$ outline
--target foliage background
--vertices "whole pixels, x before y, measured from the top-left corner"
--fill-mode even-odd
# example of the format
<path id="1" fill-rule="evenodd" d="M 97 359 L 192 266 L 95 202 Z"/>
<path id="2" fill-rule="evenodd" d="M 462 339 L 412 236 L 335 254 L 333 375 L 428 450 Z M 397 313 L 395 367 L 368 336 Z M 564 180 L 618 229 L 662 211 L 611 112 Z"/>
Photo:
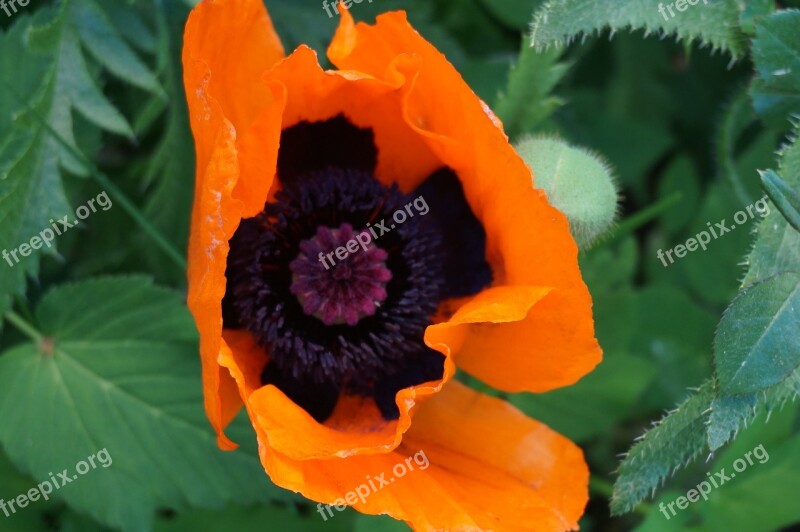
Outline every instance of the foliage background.
<path id="1" fill-rule="evenodd" d="M 381 11 L 403 7 L 416 28 L 444 52 L 475 90 L 502 117 L 513 140 L 530 133 L 550 133 L 603 155 L 613 169 L 621 192 L 620 223 L 580 256 L 594 300 L 598 335 L 605 352 L 604 364 L 574 387 L 538 396 L 522 394 L 510 398 L 519 408 L 581 443 L 594 476 L 582 530 L 777 530 L 799 521 L 800 441 L 796 403 L 799 357 L 797 318 L 800 238 L 774 206 L 764 222 L 754 221 L 665 268 L 655 256 L 763 196 L 757 170 L 774 169 L 791 188 L 800 185 L 800 148 L 792 147 L 791 113 L 800 111 L 800 18 L 797 0 L 711 0 L 665 21 L 650 0 L 376 0 L 353 5 L 354 17 L 370 21 Z M 10 17 L 0 11 L 0 247 L 12 249 L 105 189 L 115 202 L 57 240 L 56 246 L 12 268 L 0 263 L 0 314 L 7 313 L 0 340 L 0 495 L 6 501 L 105 446 L 115 463 L 0 522 L 0 531 L 188 530 L 403 530 L 403 524 L 346 511 L 323 523 L 313 504 L 269 485 L 259 465 L 251 431 L 242 419 L 237 426 L 243 448 L 228 455 L 217 451 L 201 409 L 196 334 L 183 302 L 186 281 L 181 265 L 192 199 L 194 163 L 180 73 L 181 36 L 191 0 L 37 0 Z M 268 7 L 288 52 L 303 41 L 323 54 L 335 26 L 317 0 L 267 0 Z M 657 502 L 672 500 L 761 443 L 771 457 L 668 521 L 658 512 Z M 759 319 L 768 341 L 766 351 L 747 351 L 756 369 L 741 384 L 724 379 L 726 368 L 741 362 L 728 356 L 730 346 L 745 346 Z M 738 292 L 760 281 L 759 292 L 749 307 L 734 304 L 725 315 L 734 333 L 714 337 L 717 325 Z M 687 402 L 632 450 L 635 438 L 688 397 Z M 46 338 L 56 338 L 56 357 L 41 353 Z M 777 197 L 791 206 L 791 193 Z"/>

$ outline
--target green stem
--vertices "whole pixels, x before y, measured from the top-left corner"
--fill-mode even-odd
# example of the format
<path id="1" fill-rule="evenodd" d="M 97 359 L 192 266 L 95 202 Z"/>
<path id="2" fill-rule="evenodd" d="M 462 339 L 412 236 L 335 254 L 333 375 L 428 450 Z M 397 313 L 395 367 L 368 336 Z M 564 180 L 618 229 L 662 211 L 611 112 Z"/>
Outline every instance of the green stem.
<path id="1" fill-rule="evenodd" d="M 13 311 L 7 311 L 4 318 L 22 333 L 38 344 L 39 344 L 44 340 L 44 336 L 30 324 Z"/>
<path id="2" fill-rule="evenodd" d="M 591 475 L 589 484 L 590 486 L 590 490 L 596 493 L 606 497 L 611 497 L 613 493 L 613 484 L 606 480 L 602 478 Z"/>
<path id="3" fill-rule="evenodd" d="M 674 193 L 662 199 L 656 203 L 630 216 L 623 221 L 613 230 L 608 235 L 600 245 L 607 244 L 633 232 L 660 215 L 682 199 L 682 195 L 679 191 Z"/>
<path id="4" fill-rule="evenodd" d="M 15 299 L 17 306 L 22 314 L 24 318 L 33 323 L 35 320 L 34 316 L 27 302 L 23 297 L 16 293 Z"/>
<path id="5" fill-rule="evenodd" d="M 167 256 L 171 258 L 179 268 L 186 270 L 186 260 L 164 236 L 145 218 L 134 204 L 105 174 L 101 173 L 85 155 L 62 138 L 60 134 L 56 131 L 33 109 L 27 109 L 31 114 L 56 141 L 83 165 L 96 182 L 109 191 L 126 212 Z M 7 89 L 24 105 L 24 101 L 13 87 L 4 82 Z"/>

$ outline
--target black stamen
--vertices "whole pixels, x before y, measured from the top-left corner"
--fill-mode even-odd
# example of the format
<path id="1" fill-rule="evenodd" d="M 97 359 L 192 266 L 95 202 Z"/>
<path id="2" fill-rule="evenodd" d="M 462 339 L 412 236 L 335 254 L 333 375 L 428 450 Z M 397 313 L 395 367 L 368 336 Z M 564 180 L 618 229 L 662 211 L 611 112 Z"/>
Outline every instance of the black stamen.
<path id="1" fill-rule="evenodd" d="M 283 131 L 281 135 L 277 169 L 279 178 L 284 185 L 296 178 L 333 167 L 361 170 L 370 173 L 374 172 L 377 162 L 377 151 L 374 142 L 372 129 L 360 128 L 350 123 L 342 114 L 328 120 L 316 122 L 301 122 Z"/>
<path id="2" fill-rule="evenodd" d="M 361 273 L 373 275 L 363 287 L 369 292 L 378 278 L 385 284 L 385 297 L 373 297 L 379 304 L 372 315 L 364 312 L 351 322 L 336 319 L 336 314 L 319 317 L 314 309 L 319 301 L 310 301 L 306 310 L 292 289 L 320 288 L 326 275 L 331 283 L 340 264 L 326 272 L 318 263 L 312 282 L 297 282 L 298 272 L 307 274 L 312 266 L 297 258 L 303 255 L 301 245 L 316 238 L 321 228 L 349 226 L 358 229 L 387 218 L 410 202 L 396 187 L 387 188 L 379 184 L 371 175 L 355 170 L 331 170 L 302 177 L 302 186 L 288 185 L 257 217 L 243 221 L 232 240 L 228 264 L 228 288 L 238 321 L 271 353 L 270 365 L 277 365 L 278 373 L 299 381 L 336 386 L 344 392 L 372 395 L 376 382 L 405 368 L 409 357 L 423 350 L 422 335 L 438 305 L 442 279 L 440 243 L 437 232 L 424 216 L 413 216 L 371 244 L 382 251 L 369 258 Z M 391 271 L 391 277 L 383 275 L 383 270 Z M 352 285 L 349 290 L 358 290 L 360 285 Z M 349 279 L 358 282 L 358 276 Z"/>

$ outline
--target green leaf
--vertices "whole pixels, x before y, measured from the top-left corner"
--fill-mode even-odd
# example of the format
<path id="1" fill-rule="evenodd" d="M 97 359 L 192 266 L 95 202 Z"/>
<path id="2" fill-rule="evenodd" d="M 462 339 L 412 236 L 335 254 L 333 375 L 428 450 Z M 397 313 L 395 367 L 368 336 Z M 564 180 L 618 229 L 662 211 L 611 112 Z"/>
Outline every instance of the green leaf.
<path id="1" fill-rule="evenodd" d="M 545 0 L 481 0 L 482 6 L 504 24 L 510 28 L 520 31 L 526 30 L 530 17 L 534 10 L 544 3 Z"/>
<path id="2" fill-rule="evenodd" d="M 734 437 L 747 421 L 756 415 L 757 396 L 752 394 L 718 397 L 713 400 L 711 406 L 712 410 L 710 416 L 707 431 L 708 444 L 711 451 L 715 451 Z"/>
<path id="3" fill-rule="evenodd" d="M 528 394 L 516 394 L 510 397 L 510 402 L 532 417 L 545 423 L 560 433 L 575 441 L 584 441 L 592 437 L 603 434 L 624 418 L 640 396 L 652 383 L 657 374 L 656 366 L 646 358 L 606 351 L 603 363 L 591 373 L 574 385 L 540 395 Z"/>
<path id="4" fill-rule="evenodd" d="M 800 231 L 800 193 L 791 187 L 784 181 L 772 170 L 768 170 L 760 173 L 762 184 L 767 194 L 784 217 L 797 231 Z"/>
<path id="5" fill-rule="evenodd" d="M 633 196 L 640 199 L 639 204 L 648 203 L 646 194 L 645 183 L 642 177 L 663 159 L 675 142 L 669 130 L 665 125 L 649 121 L 640 121 L 627 115 L 607 110 L 610 103 L 593 93 L 583 92 L 570 99 L 569 111 L 574 114 L 569 125 L 569 139 L 598 153 L 610 162 L 619 178 L 620 187 Z"/>
<path id="6" fill-rule="evenodd" d="M 506 132 L 512 140 L 522 133 L 531 133 L 563 103 L 561 99 L 551 95 L 551 91 L 566 73 L 569 68 L 567 64 L 558 62 L 562 52 L 554 50 L 540 52 L 524 43 L 517 62 L 512 68 L 509 74 L 507 87 L 504 93 L 499 96 L 493 108 L 503 124 Z"/>
<path id="7" fill-rule="evenodd" d="M 737 141 L 742 132 L 754 121 L 755 117 L 753 112 L 749 105 L 749 98 L 746 90 L 740 90 L 727 106 L 719 126 L 715 140 L 716 148 L 716 154 L 720 173 L 727 179 L 740 202 L 746 205 L 752 201 L 735 163 L 734 149 Z"/>
<path id="8" fill-rule="evenodd" d="M 406 523 L 391 518 L 385 515 L 378 516 L 364 515 L 357 515 L 355 519 L 355 525 L 352 532 L 408 532 L 409 527 Z"/>
<path id="9" fill-rule="evenodd" d="M 128 45 L 111 23 L 103 10 L 93 0 L 73 0 L 70 4 L 70 16 L 75 28 L 88 52 L 92 54 L 98 62 L 105 66 L 109 71 L 121 79 L 148 92 L 165 96 L 155 76 Z"/>
<path id="10" fill-rule="evenodd" d="M 97 0 L 97 3 L 107 15 L 113 26 L 125 39 L 131 46 L 148 54 L 153 54 L 156 50 L 156 38 L 152 29 L 142 18 L 134 3 L 111 0 Z M 144 5 L 144 9 L 151 9 L 159 4 L 155 3 Z M 143 2 L 137 2 L 138 6 L 143 6 Z"/>
<path id="11" fill-rule="evenodd" d="M 105 448 L 114 462 L 77 478 L 52 494 L 108 526 L 135 531 L 150 531 L 155 508 L 218 507 L 228 502 L 247 504 L 288 496 L 268 483 L 254 448 L 254 435 L 236 441 L 251 444 L 248 449 L 225 454 L 217 449 L 215 437 L 203 413 L 195 328 L 179 294 L 156 287 L 144 277 L 115 277 L 59 287 L 44 297 L 36 312 L 38 326 L 48 340 L 40 345 L 22 344 L 0 356 L 0 419 L 0 440 L 15 464 L 41 482 L 62 469 L 74 471 L 77 463 Z"/>
<path id="12" fill-rule="evenodd" d="M 762 213 L 767 212 L 751 207 L 752 215 L 747 212 L 745 205 L 741 204 L 726 183 L 717 181 L 711 184 L 685 233 L 666 245 L 673 248 L 678 245 L 685 245 L 689 238 L 709 240 L 704 251 L 700 246 L 680 259 L 675 256 L 676 263 L 668 267 L 678 269 L 681 278 L 688 282 L 694 293 L 705 300 L 724 306 L 735 296 L 740 286 L 742 271 L 737 265 L 751 244 L 753 230 L 763 218 Z M 717 223 L 723 223 L 729 231 L 723 235 Z M 730 265 L 720 269 L 720 264 Z"/>
<path id="13" fill-rule="evenodd" d="M 155 532 L 187 532 L 229 530 L 240 532 L 264 532 L 268 530 L 283 532 L 312 532 L 322 530 L 333 532 L 347 532 L 353 530 L 353 521 L 356 513 L 349 509 L 343 512 L 338 512 L 333 508 L 333 518 L 325 512 L 325 518 L 315 510 L 304 516 L 298 515 L 297 511 L 289 507 L 250 507 L 232 506 L 220 511 L 211 511 L 205 510 L 182 513 L 173 518 L 160 517 L 156 523 Z"/>
<path id="14" fill-rule="evenodd" d="M 766 120 L 780 126 L 786 126 L 790 114 L 800 112 L 800 33 L 797 29 L 800 25 L 800 10 L 784 10 L 760 19 L 756 24 L 756 34 L 752 44 L 752 54 L 758 76 L 751 89 L 751 94 L 756 111 Z"/>
<path id="15" fill-rule="evenodd" d="M 778 409 L 782 409 L 788 401 L 793 400 L 800 392 L 800 369 L 793 372 L 788 378 L 762 392 L 757 393 L 732 396 L 721 396 L 715 391 L 717 397 L 713 400 L 707 430 L 708 443 L 711 451 L 715 451 L 725 444 L 741 430 L 751 424 L 755 418 L 763 412 L 769 416 Z"/>
<path id="16" fill-rule="evenodd" d="M 31 16 L 18 16 L 8 33 L 0 35 L 0 93 L 0 152 L 3 156 L 0 166 L 0 250 L 14 250 L 51 225 L 51 221 L 73 213 L 64 194 L 61 173 L 62 168 L 75 175 L 87 175 L 87 168 L 72 152 L 47 132 L 49 127 L 69 146 L 77 150 L 74 110 L 95 126 L 109 132 L 131 137 L 133 133 L 126 119 L 104 96 L 94 75 L 98 69 L 88 66 L 81 50 L 93 37 L 114 38 L 93 0 L 66 0 L 54 6 L 41 7 Z M 0 276 L 0 313 L 6 311 L 10 295 L 24 293 L 26 276 L 38 276 L 40 254 L 56 252 L 54 247 L 36 251 Z M 117 58 L 108 62 L 115 64 L 115 71 L 136 76 L 153 90 L 146 70 L 138 69 L 127 71 L 117 66 Z M 128 45 L 114 47 L 115 55 Z"/>
<path id="17" fill-rule="evenodd" d="M 714 400 L 708 428 L 708 439 L 711 450 L 719 448 L 736 433 L 751 422 L 759 412 L 765 411 L 769 414 L 788 400 L 800 393 L 800 370 L 795 370 L 788 378 L 768 388 L 762 393 L 726 397 L 720 396 Z M 800 234 L 792 228 L 777 210 L 771 210 L 756 227 L 756 237 L 754 246 L 747 259 L 748 271 L 741 285 L 746 288 L 756 283 L 785 272 L 800 270 Z M 796 143 L 784 149 L 781 154 L 781 173 L 787 177 L 787 186 L 800 186 L 800 146 Z M 768 201 L 761 199 L 755 205 L 769 209 Z"/>
<path id="18" fill-rule="evenodd" d="M 664 515 L 659 509 L 662 504 L 668 504 L 675 501 L 680 496 L 685 496 L 685 493 L 677 490 L 665 490 L 658 495 L 650 506 L 644 520 L 633 530 L 636 532 L 659 532 L 696 531 L 696 529 L 689 527 L 695 515 L 689 510 L 677 512 L 674 516 L 669 513 L 671 519 L 667 520 Z"/>
<path id="19" fill-rule="evenodd" d="M 593 298 L 611 296 L 615 296 L 632 285 L 633 280 L 639 259 L 637 245 L 633 238 L 629 236 L 608 245 L 598 246 L 579 254 L 580 267 L 584 280 L 590 289 Z"/>
<path id="20" fill-rule="evenodd" d="M 586 248 L 610 227 L 616 215 L 618 198 L 615 183 L 608 164 L 597 155 L 554 138 L 539 137 L 523 139 L 515 145 L 516 150 L 533 171 L 535 187 L 545 192 L 550 203 L 566 215 L 569 220 L 571 233 L 581 249 Z"/>
<path id="21" fill-rule="evenodd" d="M 658 198 L 665 198 L 675 193 L 679 193 L 681 197 L 679 205 L 670 209 L 660 216 L 660 226 L 672 236 L 688 225 L 699 206 L 701 200 L 700 179 L 696 169 L 688 157 L 683 156 L 673 160 L 665 170 L 659 182 L 658 191 Z"/>
<path id="22" fill-rule="evenodd" d="M 11 515 L 0 514 L 0 518 L 3 524 L 1 529 L 5 532 L 44 532 L 49 530 L 44 515 L 48 511 L 53 511 L 54 501 L 46 501 L 39 499 L 34 506 L 18 509 L 13 512 L 6 505 L 6 510 Z M 28 493 L 30 489 L 37 486 L 37 482 L 30 478 L 19 473 L 0 448 L 0 501 L 9 501 L 15 499 L 20 495 Z"/>
<path id="23" fill-rule="evenodd" d="M 743 290 L 726 311 L 718 327 L 714 345 L 714 354 L 720 394 L 731 395 L 753 393 L 767 388 L 784 380 L 800 365 L 800 320 L 800 273 L 785 273 L 767 279 Z"/>
<path id="24" fill-rule="evenodd" d="M 608 27 L 612 33 L 622 30 L 645 29 L 645 34 L 676 35 L 679 40 L 690 42 L 696 40 L 705 45 L 711 46 L 712 50 L 725 50 L 736 59 L 745 54 L 745 40 L 738 27 L 739 11 L 736 0 L 719 0 L 707 4 L 689 5 L 682 12 L 675 9 L 671 17 L 665 5 L 674 5 L 666 1 L 663 11 L 659 11 L 659 4 L 649 0 L 617 0 L 610 2 L 599 0 L 550 0 L 535 13 L 531 27 L 531 45 L 544 49 L 551 45 L 562 46 L 583 35 L 593 35 Z"/>
<path id="25" fill-rule="evenodd" d="M 792 271 L 796 272 L 800 271 L 800 233 L 790 226 L 787 221 L 777 209 L 769 209 L 769 205 L 766 201 L 763 205 L 768 209 L 768 213 L 756 227 L 756 236 L 753 248 L 747 258 L 748 271 L 740 286 L 746 287 L 760 280 L 785 272 Z M 782 176 L 787 186 L 794 188 L 800 188 L 800 144 L 796 141 L 782 150 L 778 174 Z"/>
<path id="26" fill-rule="evenodd" d="M 797 494 L 791 486 L 796 486 L 800 473 L 800 436 L 796 433 L 790 437 L 793 415 L 788 415 L 785 433 L 776 438 L 768 438 L 763 431 L 752 434 L 748 441 L 736 441 L 736 449 L 732 448 L 717 460 L 712 471 L 719 471 L 719 467 L 725 467 L 729 473 L 735 460 L 744 458 L 747 452 L 752 452 L 755 447 L 762 446 L 758 456 L 751 454 L 753 464 L 719 489 L 713 491 L 708 501 L 698 508 L 703 518 L 706 530 L 745 530 L 749 532 L 767 532 L 792 529 L 791 525 L 800 521 L 800 507 L 797 503 Z M 777 422 L 773 419 L 768 426 L 774 426 Z"/>
<path id="27" fill-rule="evenodd" d="M 108 528 L 97 523 L 97 522 L 86 516 L 73 511 L 68 511 L 61 515 L 61 520 L 59 528 L 59 532 L 108 532 Z"/>
<path id="28" fill-rule="evenodd" d="M 647 393 L 641 397 L 641 402 L 652 410 L 663 409 L 674 404 L 685 397 L 686 389 L 704 380 L 710 372 L 709 347 L 713 338 L 713 328 L 716 321 L 715 315 L 684 292 L 676 289 L 673 285 L 659 283 L 637 290 L 631 318 L 625 323 L 616 325 L 631 327 L 633 336 L 631 343 L 626 352 L 646 357 L 655 363 L 659 376 L 650 386 Z M 612 307 L 606 307 L 606 313 L 617 311 Z"/>
<path id="29" fill-rule="evenodd" d="M 165 88 L 168 92 L 170 103 L 165 116 L 166 124 L 162 126 L 161 136 L 153 154 L 147 159 L 144 175 L 144 183 L 150 187 L 143 208 L 145 216 L 177 249 L 187 249 L 193 195 L 185 192 L 193 189 L 195 162 L 194 145 L 189 126 L 188 111 L 183 92 L 181 69 L 182 28 L 188 12 L 178 4 L 170 3 L 155 15 L 158 22 L 158 40 L 160 63 Z M 135 257 L 144 258 L 151 267 L 150 271 L 163 272 L 163 280 L 177 286 L 185 283 L 185 271 L 172 267 L 168 257 L 152 246 L 151 241 L 142 235 L 139 240 Z"/>
<path id="30" fill-rule="evenodd" d="M 746 4 L 743 8 L 740 17 L 740 24 L 742 31 L 751 36 L 755 32 L 755 24 L 761 17 L 766 16 L 775 11 L 775 0 L 747 0 Z"/>
<path id="31" fill-rule="evenodd" d="M 618 515 L 632 510 L 635 505 L 654 492 L 657 487 L 661 485 L 665 478 L 707 450 L 704 427 L 708 416 L 709 406 L 713 396 L 712 382 L 707 382 L 673 412 L 664 418 L 643 436 L 630 450 L 620 466 L 618 479 L 615 483 L 610 507 L 613 515 Z"/>

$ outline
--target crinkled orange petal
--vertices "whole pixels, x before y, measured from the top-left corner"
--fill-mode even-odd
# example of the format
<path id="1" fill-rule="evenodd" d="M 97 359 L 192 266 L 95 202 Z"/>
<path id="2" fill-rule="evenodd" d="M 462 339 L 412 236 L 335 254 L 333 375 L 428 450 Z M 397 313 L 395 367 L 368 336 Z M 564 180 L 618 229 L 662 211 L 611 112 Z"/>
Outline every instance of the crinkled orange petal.
<path id="1" fill-rule="evenodd" d="M 420 406 L 401 446 L 389 453 L 322 460 L 295 461 L 264 445 L 260 446 L 262 462 L 274 481 L 285 488 L 300 492 L 311 499 L 333 503 L 358 490 L 365 494 L 363 500 L 351 498 L 352 506 L 359 511 L 372 514 L 384 513 L 408 522 L 416 530 L 457 530 L 530 531 L 575 529 L 588 499 L 588 470 L 581 450 L 573 443 L 541 423 L 527 417 L 505 401 L 476 392 L 452 380 L 435 396 Z M 262 443 L 268 438 L 260 424 L 255 426 Z M 382 476 L 390 485 L 383 485 L 374 478 Z M 329 518 L 323 506 L 319 511 Z"/>
<path id="2" fill-rule="evenodd" d="M 416 58 L 405 56 L 393 57 L 391 63 L 386 65 L 388 74 L 379 80 L 359 72 L 337 71 L 324 71 L 320 66 L 315 52 L 302 44 L 288 57 L 265 76 L 265 80 L 279 84 L 286 89 L 287 101 L 283 116 L 283 128 L 291 127 L 301 121 L 323 121 L 342 114 L 355 126 L 372 129 L 378 153 L 376 177 L 385 184 L 397 183 L 407 193 L 442 165 L 419 135 L 403 120 L 401 111 L 403 96 L 413 88 L 419 65 Z"/>
<path id="3" fill-rule="evenodd" d="M 399 445 L 403 434 L 411 425 L 411 411 L 421 401 L 439 391 L 446 382 L 450 380 L 455 370 L 452 361 L 446 359 L 443 380 L 410 387 L 398 392 L 399 420 L 386 421 L 372 402 L 346 398 L 340 401 L 332 417 L 324 424 L 320 424 L 273 385 L 261 386 L 260 377 L 264 364 L 263 349 L 256 344 L 248 332 L 227 330 L 223 332 L 225 348 L 220 355 L 220 363 L 229 370 L 239 385 L 239 394 L 243 397 L 253 423 L 261 426 L 269 447 L 293 460 L 321 459 L 362 454 L 386 453 Z M 349 426 L 345 424 L 356 420 L 358 425 Z M 338 416 L 340 409 L 345 411 Z"/>
<path id="4" fill-rule="evenodd" d="M 534 305 L 545 297 L 552 289 L 548 287 L 512 287 L 506 286 L 486 289 L 475 296 L 467 299 L 460 304 L 454 314 L 446 321 L 427 327 L 424 338 L 427 345 L 434 349 L 440 349 L 444 352 L 463 352 L 464 343 L 470 331 L 469 324 L 486 324 L 486 328 L 491 323 L 510 323 L 522 321 Z"/>
<path id="5" fill-rule="evenodd" d="M 380 79 L 388 79 L 392 73 L 387 67 L 398 57 L 412 55 L 421 62 L 412 90 L 406 93 L 403 111 L 406 122 L 418 132 L 435 154 L 459 175 L 468 203 L 487 232 L 487 258 L 492 266 L 494 277 L 493 286 L 526 289 L 530 287 L 549 287 L 552 291 L 526 314 L 514 313 L 516 321 L 484 312 L 486 319 L 476 323 L 458 323 L 451 327 L 436 326 L 436 341 L 451 347 L 457 365 L 495 387 L 510 391 L 542 391 L 570 384 L 595 367 L 601 359 L 601 351 L 594 335 L 590 296 L 578 269 L 577 250 L 564 215 L 548 204 L 543 193 L 533 189 L 531 171 L 514 151 L 490 110 L 472 91 L 445 57 L 419 35 L 408 23 L 404 12 L 393 12 L 379 16 L 375 25 L 354 24 L 349 14 L 343 11 L 340 25 L 327 54 L 338 68 L 360 71 Z"/>
<path id="6" fill-rule="evenodd" d="M 280 118 L 285 97 L 280 86 L 261 82 L 262 74 L 283 57 L 282 47 L 260 0 L 221 0 L 216 2 L 204 2 L 191 12 L 186 28 L 183 55 L 184 77 L 191 127 L 195 139 L 197 171 L 188 256 L 188 304 L 199 330 L 206 412 L 217 433 L 220 446 L 227 449 L 236 447 L 222 432 L 242 404 L 230 374 L 219 366 L 218 357 L 223 348 L 221 302 L 225 289 L 225 270 L 229 241 L 243 216 L 251 216 L 262 209 L 275 172 L 280 131 Z"/>

